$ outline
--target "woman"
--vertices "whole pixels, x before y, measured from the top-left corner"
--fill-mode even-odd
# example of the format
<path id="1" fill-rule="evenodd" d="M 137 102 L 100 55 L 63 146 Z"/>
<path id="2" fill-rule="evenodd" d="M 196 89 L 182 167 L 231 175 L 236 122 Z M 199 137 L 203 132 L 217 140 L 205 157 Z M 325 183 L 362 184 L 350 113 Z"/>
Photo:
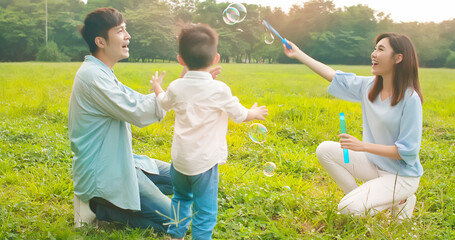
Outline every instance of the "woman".
<path id="1" fill-rule="evenodd" d="M 342 213 L 350 213 L 356 215 L 373 215 L 380 211 L 392 208 L 392 212 L 397 214 L 398 219 L 411 218 L 416 201 L 415 195 L 423 169 L 419 159 L 419 152 L 421 144 L 422 124 L 422 97 L 418 75 L 418 62 L 416 52 L 413 44 L 407 36 L 393 33 L 382 33 L 376 39 L 376 46 L 371 55 L 373 77 L 361 77 L 354 74 L 337 71 L 307 55 L 294 44 L 290 42 L 292 49 L 283 48 L 287 57 L 296 58 L 331 83 L 328 89 L 329 93 L 341 99 L 356 102 L 361 102 L 363 117 L 363 142 L 348 134 L 339 134 L 340 142 L 326 141 L 318 146 L 316 152 L 319 162 L 342 189 L 345 194 L 338 206 L 338 210 Z M 345 164 L 343 158 L 343 149 L 349 149 L 349 163 Z M 355 178 L 361 179 L 365 183 L 358 187 Z"/>

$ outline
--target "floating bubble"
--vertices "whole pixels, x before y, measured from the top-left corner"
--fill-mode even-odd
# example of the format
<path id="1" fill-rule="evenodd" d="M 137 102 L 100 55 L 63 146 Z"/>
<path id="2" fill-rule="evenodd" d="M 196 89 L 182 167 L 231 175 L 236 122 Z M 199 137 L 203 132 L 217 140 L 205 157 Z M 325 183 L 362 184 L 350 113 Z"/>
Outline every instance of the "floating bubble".
<path id="1" fill-rule="evenodd" d="M 243 4 L 239 3 L 231 3 L 223 12 L 223 19 L 226 24 L 231 25 L 241 22 L 245 19 L 247 12 L 246 8 Z"/>
<path id="2" fill-rule="evenodd" d="M 263 172 L 265 176 L 271 177 L 271 176 L 275 175 L 276 165 L 272 162 L 268 162 L 266 163 L 265 163 Z"/>
<path id="3" fill-rule="evenodd" d="M 223 19 L 226 24 L 231 25 L 232 25 L 238 22 L 238 19 L 240 19 L 240 15 L 239 11 L 235 8 L 231 7 L 227 7 L 223 12 Z"/>
<path id="4" fill-rule="evenodd" d="M 289 191 L 291 191 L 291 188 L 288 186 L 283 186 L 283 188 Z"/>
<path id="5" fill-rule="evenodd" d="M 240 32 L 244 32 L 243 31 L 241 28 L 237 28 L 236 31 Z"/>
<path id="6" fill-rule="evenodd" d="M 271 44 L 273 43 L 275 38 L 274 37 L 272 33 L 266 29 L 266 31 L 264 35 L 264 42 L 267 44 Z"/>
<path id="7" fill-rule="evenodd" d="M 247 10 L 245 6 L 243 4 L 239 3 L 232 3 L 227 7 L 229 8 L 233 8 L 237 9 L 237 10 L 239 14 L 238 21 L 237 19 L 236 23 L 242 22 L 245 19 L 247 14 Z"/>
<path id="8" fill-rule="evenodd" d="M 264 125 L 258 123 L 254 123 L 250 125 L 249 130 L 249 136 L 252 141 L 260 144 L 266 141 L 266 138 L 268 131 Z"/>

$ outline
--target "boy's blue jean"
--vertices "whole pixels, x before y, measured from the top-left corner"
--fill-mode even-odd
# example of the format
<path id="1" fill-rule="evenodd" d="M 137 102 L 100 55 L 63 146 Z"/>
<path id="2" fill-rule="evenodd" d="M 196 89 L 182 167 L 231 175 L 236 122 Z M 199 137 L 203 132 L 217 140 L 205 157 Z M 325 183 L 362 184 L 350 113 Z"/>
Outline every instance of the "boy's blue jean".
<path id="1" fill-rule="evenodd" d="M 134 211 L 122 209 L 101 198 L 92 198 L 90 201 L 90 206 L 96 215 L 97 219 L 110 222 L 118 222 L 129 225 L 133 227 L 144 228 L 153 228 L 157 231 L 166 232 L 168 227 L 162 224 L 170 221 L 168 219 L 156 213 L 156 210 L 165 215 L 170 217 L 170 198 L 165 195 L 172 195 L 172 185 L 169 172 L 170 164 L 168 163 L 156 160 L 156 161 L 160 174 L 156 175 L 146 173 L 139 169 L 136 170 L 138 181 L 141 206 L 141 211 Z"/>
<path id="2" fill-rule="evenodd" d="M 189 228 L 190 222 L 192 218 L 192 238 L 199 240 L 211 239 L 214 227 L 215 227 L 217 218 L 217 206 L 218 184 L 219 180 L 218 171 L 218 165 L 201 174 L 193 176 L 187 176 L 175 170 L 172 163 L 170 173 L 173 185 L 174 195 L 171 201 L 171 218 L 179 224 L 170 224 L 167 232 L 174 238 L 180 238 L 184 237 Z M 177 219 L 174 215 L 174 208 L 177 215 Z M 191 206 L 193 203 L 193 208 L 191 212 Z M 185 220 L 180 221 L 185 218 Z"/>

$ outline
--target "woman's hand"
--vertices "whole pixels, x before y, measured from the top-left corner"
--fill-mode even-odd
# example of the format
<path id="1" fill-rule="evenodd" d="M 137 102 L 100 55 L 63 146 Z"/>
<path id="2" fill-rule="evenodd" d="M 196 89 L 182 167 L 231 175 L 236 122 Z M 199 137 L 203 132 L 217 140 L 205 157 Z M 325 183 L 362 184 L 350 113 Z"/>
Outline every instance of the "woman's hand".
<path id="1" fill-rule="evenodd" d="M 302 52 L 295 44 L 288 40 L 287 39 L 287 43 L 292 47 L 292 49 L 288 49 L 284 43 L 283 46 L 285 55 L 289 57 L 290 58 L 297 58 Z"/>
<path id="2" fill-rule="evenodd" d="M 363 151 L 365 150 L 363 142 L 359 140 L 355 137 L 351 135 L 343 133 L 339 135 L 341 148 L 356 151 Z"/>

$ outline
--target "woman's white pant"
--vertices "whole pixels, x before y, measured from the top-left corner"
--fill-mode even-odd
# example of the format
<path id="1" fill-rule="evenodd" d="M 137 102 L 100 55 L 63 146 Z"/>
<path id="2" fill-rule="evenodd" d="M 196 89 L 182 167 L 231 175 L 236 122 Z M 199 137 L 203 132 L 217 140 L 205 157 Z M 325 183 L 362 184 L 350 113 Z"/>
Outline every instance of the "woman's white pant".
<path id="1" fill-rule="evenodd" d="M 349 164 L 344 163 L 343 150 L 338 142 L 326 141 L 320 144 L 316 150 L 317 158 L 323 167 L 341 188 L 345 194 L 338 206 L 338 211 L 345 214 L 350 213 L 356 215 L 373 215 L 379 212 L 393 207 L 397 207 L 400 202 L 413 196 L 419 185 L 420 177 L 405 177 L 383 171 L 379 169 L 367 159 L 366 154 L 362 152 L 349 151 Z M 361 186 L 357 186 L 356 178 L 364 182 Z"/>

